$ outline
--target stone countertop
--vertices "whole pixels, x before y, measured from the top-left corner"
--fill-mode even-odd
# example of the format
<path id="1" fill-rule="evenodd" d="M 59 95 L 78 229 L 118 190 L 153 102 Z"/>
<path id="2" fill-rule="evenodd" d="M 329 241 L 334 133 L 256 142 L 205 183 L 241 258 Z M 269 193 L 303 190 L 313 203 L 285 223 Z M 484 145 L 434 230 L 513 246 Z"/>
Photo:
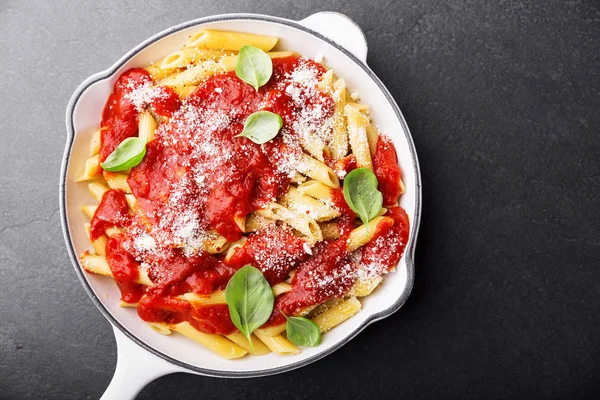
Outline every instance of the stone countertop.
<path id="1" fill-rule="evenodd" d="M 600 391 L 600 122 L 600 7 L 596 1 L 401 0 L 372 0 L 366 6 L 357 1 L 121 1 L 0 1 L 0 89 L 4 122 L 0 126 L 0 212 L 0 399 L 97 399 L 115 371 L 116 349 L 110 326 L 86 295 L 68 259 L 59 222 L 58 185 L 60 164 L 66 137 L 63 114 L 70 95 L 84 78 L 107 67 L 142 40 L 168 27 L 193 18 L 228 12 L 257 12 L 298 20 L 320 10 L 340 11 L 354 19 L 365 31 L 369 45 L 369 65 L 387 86 L 405 114 L 420 158 L 423 181 L 423 214 L 417 250 L 415 288 L 405 307 L 389 318 L 375 324 L 334 354 L 305 368 L 277 376 L 234 381 L 181 374 L 162 377 L 144 389 L 138 399 L 171 398 L 233 399 L 238 398 L 336 399 L 407 398 L 580 398 L 597 396 Z"/>

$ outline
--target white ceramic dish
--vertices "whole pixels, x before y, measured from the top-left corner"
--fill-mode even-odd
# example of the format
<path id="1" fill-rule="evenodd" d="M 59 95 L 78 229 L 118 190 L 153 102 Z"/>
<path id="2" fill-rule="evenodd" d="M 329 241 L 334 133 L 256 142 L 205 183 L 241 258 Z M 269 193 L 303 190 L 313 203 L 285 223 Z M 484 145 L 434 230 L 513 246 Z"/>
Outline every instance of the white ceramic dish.
<path id="1" fill-rule="evenodd" d="M 159 376 L 175 372 L 186 372 L 219 377 L 256 377 L 284 372 L 306 365 L 331 353 L 346 343 L 372 322 L 388 316 L 399 309 L 406 300 L 413 285 L 413 257 L 420 217 L 421 201 L 420 175 L 417 157 L 408 128 L 398 107 L 385 87 L 366 64 L 367 46 L 364 34 L 354 22 L 340 13 L 321 12 L 300 21 L 294 21 L 262 15 L 246 14 L 221 15 L 194 20 L 163 31 L 134 48 L 107 70 L 94 75 L 83 82 L 75 92 L 67 108 L 66 121 L 68 136 L 61 173 L 60 197 L 62 221 L 67 247 L 76 270 L 90 297 L 113 326 L 118 346 L 118 362 L 114 377 L 103 398 L 133 398 L 144 385 Z M 373 294 L 363 299 L 363 308 L 361 312 L 325 335 L 322 344 L 313 348 L 304 348 L 298 356 L 280 356 L 273 354 L 261 357 L 247 357 L 237 360 L 225 360 L 180 335 L 163 336 L 153 331 L 137 315 L 136 310 L 118 307 L 120 293 L 111 279 L 84 273 L 78 262 L 78 254 L 90 248 L 83 227 L 85 219 L 79 208 L 92 200 L 85 185 L 74 182 L 87 156 L 91 134 L 99 125 L 103 107 L 119 74 L 129 68 L 143 66 L 166 55 L 183 44 L 187 36 L 200 28 L 209 28 L 275 35 L 280 38 L 277 48 L 295 50 L 308 57 L 315 58 L 320 52 L 339 77 L 343 77 L 350 88 L 360 93 L 361 100 L 371 106 L 372 115 L 380 130 L 391 137 L 397 150 L 406 190 L 400 202 L 409 215 L 411 226 L 409 241 L 405 253 L 396 269 Z"/>

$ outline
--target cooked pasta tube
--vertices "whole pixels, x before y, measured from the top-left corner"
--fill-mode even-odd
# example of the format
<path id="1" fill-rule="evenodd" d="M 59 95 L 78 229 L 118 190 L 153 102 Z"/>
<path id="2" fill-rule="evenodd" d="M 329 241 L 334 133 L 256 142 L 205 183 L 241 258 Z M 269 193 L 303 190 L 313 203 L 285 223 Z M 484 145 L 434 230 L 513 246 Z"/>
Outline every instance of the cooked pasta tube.
<path id="1" fill-rule="evenodd" d="M 190 85 L 184 86 L 186 85 L 178 85 L 170 87 L 178 94 L 181 99 L 183 99 L 189 96 L 197 87 L 196 85 Z"/>
<path id="2" fill-rule="evenodd" d="M 265 355 L 271 353 L 271 350 L 262 342 L 254 335 L 252 335 L 252 346 L 244 335 L 239 332 L 236 332 L 225 336 L 234 343 L 242 348 L 252 355 L 260 356 Z"/>
<path id="3" fill-rule="evenodd" d="M 340 186 L 338 177 L 332 169 L 325 164 L 304 153 L 303 153 L 297 166 L 297 170 L 302 174 L 314 179 L 332 188 L 337 188 Z"/>
<path id="4" fill-rule="evenodd" d="M 100 203 L 104 194 L 105 193 L 110 189 L 105 185 L 101 183 L 97 182 L 93 182 L 88 184 L 88 189 L 94 198 Z"/>
<path id="5" fill-rule="evenodd" d="M 338 226 L 337 222 L 325 222 L 318 225 L 320 226 L 323 236 L 324 240 L 334 240 L 339 238 L 341 234 Z"/>
<path id="6" fill-rule="evenodd" d="M 108 239 L 106 235 L 102 235 L 97 239 L 92 241 L 90 233 L 90 224 L 86 223 L 84 226 L 88 239 L 92 245 L 94 249 L 95 254 L 101 256 L 105 256 L 105 249 Z"/>
<path id="7" fill-rule="evenodd" d="M 294 212 L 301 215 L 306 215 L 310 218 L 318 222 L 328 221 L 339 216 L 340 211 L 312 197 L 302 193 L 302 192 L 290 185 L 288 192 L 280 198 L 280 202 L 289 209 Z"/>
<path id="8" fill-rule="evenodd" d="M 111 189 L 119 189 L 126 193 L 131 194 L 131 189 L 127 181 L 128 175 L 121 173 L 111 172 L 107 171 L 103 171 L 103 176 L 106 181 L 108 185 Z"/>
<path id="9" fill-rule="evenodd" d="M 346 105 L 345 110 L 348 123 L 348 135 L 352 151 L 356 159 L 356 163 L 359 168 L 364 167 L 373 170 L 371 155 L 367 134 L 367 127 L 369 124 L 368 118 L 355 108 L 349 105 Z"/>
<path id="10" fill-rule="evenodd" d="M 334 112 L 333 117 L 334 121 L 332 135 L 329 145 L 332 158 L 335 160 L 345 157 L 348 153 L 348 146 L 349 142 L 348 137 L 348 128 L 347 128 L 345 115 L 346 97 L 345 81 L 343 79 L 339 79 L 333 83 Z"/>
<path id="11" fill-rule="evenodd" d="M 246 219 L 245 228 L 245 232 L 256 232 L 262 229 L 272 227 L 275 223 L 273 219 L 266 218 L 262 216 L 253 213 L 248 215 Z"/>
<path id="12" fill-rule="evenodd" d="M 380 284 L 384 277 L 379 276 L 375 276 L 375 277 L 359 280 L 352 286 L 351 292 L 354 296 L 359 297 L 363 297 L 368 295 Z"/>
<path id="13" fill-rule="evenodd" d="M 301 351 L 297 347 L 288 340 L 281 335 L 272 336 L 268 336 L 263 334 L 258 330 L 253 333 L 273 352 L 279 354 L 297 354 Z"/>
<path id="14" fill-rule="evenodd" d="M 164 323 L 154 322 L 146 322 L 153 330 L 159 333 L 167 336 L 171 334 L 171 330 L 169 328 L 168 324 Z"/>
<path id="15" fill-rule="evenodd" d="M 323 240 L 319 225 L 312 219 L 305 215 L 300 215 L 277 203 L 270 203 L 268 206 L 255 212 L 258 215 L 270 219 L 282 221 L 302 234 L 312 243 Z"/>
<path id="16" fill-rule="evenodd" d="M 154 81 L 157 82 L 178 71 L 177 68 L 166 69 L 160 68 L 163 60 L 161 59 L 146 67 L 145 69 L 151 76 Z"/>
<path id="17" fill-rule="evenodd" d="M 229 247 L 225 256 L 225 262 L 228 263 L 233 255 L 235 253 L 236 249 L 240 248 L 246 243 L 247 239 L 248 238 L 244 236 L 239 240 L 237 241 L 232 243 Z"/>
<path id="18" fill-rule="evenodd" d="M 347 245 L 348 251 L 352 252 L 358 248 L 371 241 L 375 234 L 377 230 L 378 224 L 393 224 L 393 219 L 389 218 L 391 217 L 378 216 L 365 225 L 364 224 L 352 230 L 348 238 Z"/>
<path id="19" fill-rule="evenodd" d="M 374 157 L 376 152 L 377 144 L 379 137 L 379 133 L 375 126 L 372 123 L 368 123 L 366 129 L 367 139 L 369 146 L 371 156 Z"/>
<path id="20" fill-rule="evenodd" d="M 351 298 L 333 306 L 312 319 L 320 328 L 321 332 L 325 332 L 340 324 L 359 312 L 362 306 L 359 300 L 355 297 L 351 297 Z"/>
<path id="21" fill-rule="evenodd" d="M 259 48 L 266 52 L 272 49 L 278 41 L 278 37 L 274 36 L 260 35 L 240 32 L 213 30 L 203 29 L 190 36 L 185 46 L 196 46 L 200 48 L 220 49 L 238 51 L 244 46 L 251 46 Z"/>
<path id="22" fill-rule="evenodd" d="M 270 337 L 279 335 L 286 330 L 286 323 L 282 323 L 282 324 L 265 327 L 260 327 L 262 328 L 257 329 L 261 335 Z"/>
<path id="23" fill-rule="evenodd" d="M 181 322 L 181 323 L 170 325 L 169 328 L 193 340 L 226 359 L 234 359 L 242 357 L 248 352 L 224 336 L 213 334 L 207 334 L 199 331 L 194 328 L 187 322 Z"/>
<path id="24" fill-rule="evenodd" d="M 231 52 L 227 52 L 223 50 L 201 48 L 190 46 L 188 47 L 184 47 L 166 56 L 162 61 L 160 65 L 160 69 L 165 69 L 184 68 L 190 65 L 209 60 L 217 61 L 225 55 L 231 54 Z"/>
<path id="25" fill-rule="evenodd" d="M 96 205 L 83 205 L 81 208 L 85 215 L 89 217 L 90 219 L 94 217 L 95 212 L 98 207 L 97 203 Z"/>
<path id="26" fill-rule="evenodd" d="M 99 155 L 97 154 L 87 159 L 85 165 L 84 170 L 80 176 L 76 180 L 77 182 L 81 182 L 95 179 L 99 177 L 102 170 L 100 164 Z"/>
<path id="27" fill-rule="evenodd" d="M 146 140 L 144 141 L 149 142 L 154 139 L 154 135 L 157 125 L 157 124 L 151 113 L 149 111 L 145 111 L 139 114 L 138 121 L 138 138 Z"/>
<path id="28" fill-rule="evenodd" d="M 302 193 L 310 196 L 317 199 L 325 201 L 330 201 L 332 197 L 332 191 L 330 187 L 316 180 L 312 179 L 298 185 L 298 191 Z"/>
<path id="29" fill-rule="evenodd" d="M 80 262 L 82 266 L 86 271 L 101 275 L 107 276 L 113 278 L 112 272 L 105 257 L 101 256 L 85 253 L 80 256 Z M 139 275 L 135 283 L 137 283 L 148 286 L 152 286 L 153 284 L 148 275 L 146 270 L 142 268 L 139 271 Z"/>
<path id="30" fill-rule="evenodd" d="M 196 85 L 207 78 L 222 70 L 219 64 L 213 61 L 206 61 L 191 67 L 181 72 L 177 72 L 167 77 L 158 83 L 162 85 L 167 86 L 179 86 Z"/>
<path id="31" fill-rule="evenodd" d="M 99 153 L 101 144 L 101 133 L 104 128 L 103 128 L 96 130 L 92 136 L 91 142 L 90 145 L 90 151 L 89 153 L 90 157 L 97 155 Z"/>

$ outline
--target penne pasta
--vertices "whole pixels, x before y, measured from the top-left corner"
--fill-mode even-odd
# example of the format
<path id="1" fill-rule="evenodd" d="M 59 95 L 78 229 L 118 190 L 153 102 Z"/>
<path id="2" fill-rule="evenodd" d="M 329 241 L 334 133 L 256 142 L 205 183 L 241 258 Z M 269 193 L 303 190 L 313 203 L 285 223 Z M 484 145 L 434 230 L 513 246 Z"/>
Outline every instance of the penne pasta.
<path id="1" fill-rule="evenodd" d="M 131 189 L 127 181 L 128 175 L 121 173 L 117 173 L 113 172 L 103 171 L 103 176 L 107 183 L 110 189 L 117 189 L 121 190 L 129 195 L 131 193 Z"/>
<path id="2" fill-rule="evenodd" d="M 375 276 L 377 277 L 368 278 L 361 280 L 357 280 L 353 286 L 351 292 L 354 296 L 359 297 L 363 297 L 367 296 L 372 293 L 373 290 L 380 284 L 383 279 L 384 278 L 380 276 Z"/>
<path id="3" fill-rule="evenodd" d="M 373 170 L 371 154 L 367 137 L 367 127 L 369 123 L 368 119 L 354 107 L 347 105 L 345 109 L 348 122 L 348 135 L 352 151 L 356 159 L 357 168 L 366 168 Z"/>
<path id="4" fill-rule="evenodd" d="M 112 272 L 107 262 L 105 257 L 101 256 L 84 253 L 80 258 L 81 264 L 86 271 L 110 277 L 113 278 Z M 138 278 L 136 282 L 143 285 L 149 286 L 153 285 L 147 274 L 147 271 L 143 269 L 140 269 Z"/>
<path id="5" fill-rule="evenodd" d="M 161 69 L 171 69 L 184 68 L 190 65 L 209 60 L 216 61 L 226 55 L 231 54 L 231 52 L 227 52 L 223 50 L 209 49 L 190 46 L 188 47 L 184 47 L 175 52 L 171 53 L 162 60 L 160 66 Z"/>
<path id="6" fill-rule="evenodd" d="M 184 99 L 190 95 L 197 87 L 196 85 L 187 85 L 189 86 L 182 85 L 177 85 L 175 86 L 171 86 L 171 90 L 172 89 L 178 94 L 181 99 Z"/>
<path id="7" fill-rule="evenodd" d="M 121 300 L 119 302 L 119 307 L 124 308 L 137 308 L 138 304 L 139 303 L 129 303 L 125 301 Z"/>
<path id="8" fill-rule="evenodd" d="M 340 212 L 336 209 L 318 200 L 303 193 L 294 187 L 292 185 L 286 194 L 280 199 L 280 203 L 292 211 L 300 215 L 305 215 L 318 222 L 328 221 L 339 216 Z"/>
<path id="9" fill-rule="evenodd" d="M 245 232 L 256 232 L 264 229 L 273 227 L 275 225 L 275 221 L 272 219 L 266 218 L 262 216 L 252 213 L 254 214 L 250 214 L 246 217 L 245 228 Z"/>
<path id="10" fill-rule="evenodd" d="M 337 188 L 340 186 L 338 177 L 332 169 L 322 162 L 319 161 L 310 156 L 303 153 L 297 166 L 297 169 L 300 173 L 318 181 L 332 188 Z"/>
<path id="11" fill-rule="evenodd" d="M 144 141 L 149 142 L 154 139 L 154 133 L 156 129 L 157 125 L 155 120 L 152 115 L 149 111 L 145 111 L 139 114 L 138 121 L 138 138 L 146 140 Z"/>
<path id="12" fill-rule="evenodd" d="M 154 81 L 160 81 L 168 76 L 173 74 L 179 70 L 176 68 L 169 69 L 165 69 L 161 68 L 162 60 L 160 60 L 146 67 L 145 69 L 151 76 Z"/>
<path id="13" fill-rule="evenodd" d="M 257 215 L 274 220 L 278 220 L 283 222 L 295 229 L 306 237 L 312 244 L 322 240 L 322 234 L 319 226 L 316 222 L 305 215 L 300 215 L 293 212 L 280 204 L 274 203 L 270 203 L 267 207 L 256 211 Z"/>
<path id="14" fill-rule="evenodd" d="M 168 324 L 164 323 L 154 322 L 146 322 L 149 326 L 150 328 L 159 333 L 167 336 L 171 334 L 171 330 L 169 328 Z"/>
<path id="15" fill-rule="evenodd" d="M 98 205 L 85 205 L 81 207 L 81 208 L 85 215 L 89 217 L 90 219 L 94 217 L 95 212 L 98 207 Z"/>
<path id="16" fill-rule="evenodd" d="M 332 136 L 329 146 L 333 160 L 337 160 L 344 157 L 348 154 L 348 146 L 349 142 L 348 137 L 348 129 L 346 125 L 345 113 L 346 99 L 345 93 L 346 95 L 345 83 L 343 79 L 339 79 L 333 83 L 334 115 L 333 114 L 334 121 Z"/>
<path id="17" fill-rule="evenodd" d="M 337 222 L 327 222 L 319 224 L 323 235 L 324 240 L 334 240 L 339 238 L 340 236 L 340 231 Z"/>
<path id="18" fill-rule="evenodd" d="M 257 330 L 261 336 L 267 336 L 271 337 L 279 335 L 285 331 L 286 329 L 286 323 L 282 323 L 282 324 L 265 327 L 262 327 Z"/>
<path id="19" fill-rule="evenodd" d="M 348 251 L 352 252 L 370 241 L 376 233 L 377 229 L 380 224 L 393 224 L 393 220 L 391 218 L 382 216 L 378 216 L 372 220 L 366 225 L 362 225 L 352 230 L 348 238 L 347 245 Z"/>
<path id="20" fill-rule="evenodd" d="M 236 250 L 236 249 L 240 248 L 246 243 L 247 239 L 244 235 L 241 239 L 235 242 L 230 245 L 225 256 L 225 262 L 228 263 L 231 259 Z"/>
<path id="21" fill-rule="evenodd" d="M 76 182 L 81 182 L 96 179 L 99 177 L 102 170 L 100 166 L 99 155 L 97 154 L 86 160 L 85 167 L 83 173 L 77 178 Z"/>
<path id="22" fill-rule="evenodd" d="M 196 85 L 210 76 L 222 71 L 222 69 L 219 64 L 213 61 L 206 61 L 196 65 L 195 65 L 181 72 L 177 72 L 165 78 L 159 82 L 161 85 L 173 87 L 174 86 L 181 86 Z"/>
<path id="23" fill-rule="evenodd" d="M 95 254 L 101 256 L 105 256 L 105 253 L 106 243 L 108 240 L 107 236 L 105 235 L 100 236 L 99 238 L 93 241 L 91 240 L 90 231 L 90 224 L 87 222 L 84 226 L 88 239 L 92 245 L 94 249 Z"/>
<path id="24" fill-rule="evenodd" d="M 95 182 L 91 182 L 93 183 L 88 184 L 88 189 L 94 198 L 100 203 L 104 194 L 105 193 L 110 189 L 105 185 L 101 183 Z"/>
<path id="25" fill-rule="evenodd" d="M 239 51 L 244 46 L 251 46 L 259 48 L 266 52 L 272 49 L 277 43 L 278 37 L 274 36 L 260 35 L 247 33 L 204 29 L 192 35 L 184 46 L 196 46 L 200 48 L 218 49 Z"/>
<path id="26" fill-rule="evenodd" d="M 300 352 L 298 348 L 288 340 L 281 335 L 272 336 L 268 336 L 261 333 L 260 330 L 257 330 L 253 333 L 273 352 L 279 354 L 297 354 Z"/>
<path id="27" fill-rule="evenodd" d="M 242 357 L 248 353 L 248 352 L 224 336 L 213 334 L 207 334 L 199 331 L 192 327 L 188 321 L 168 326 L 170 329 L 179 333 L 193 340 L 226 359 L 234 359 Z"/>
<path id="28" fill-rule="evenodd" d="M 92 157 L 98 154 L 100 150 L 101 142 L 101 133 L 103 129 L 103 128 L 96 130 L 92 136 L 91 142 L 90 145 L 90 150 L 89 154 L 91 158 Z"/>
<path id="29" fill-rule="evenodd" d="M 367 139 L 370 151 L 371 156 L 374 157 L 376 152 L 377 144 L 379 137 L 379 133 L 378 131 L 372 123 L 368 123 L 366 129 Z"/>
<path id="30" fill-rule="evenodd" d="M 361 112 L 361 113 L 366 114 L 369 112 L 369 105 L 367 104 L 352 102 L 347 102 L 348 105 L 356 109 Z"/>
<path id="31" fill-rule="evenodd" d="M 238 332 L 236 332 L 225 336 L 230 340 L 237 345 L 247 351 L 250 355 L 260 356 L 265 355 L 271 353 L 271 350 L 262 342 L 254 335 L 252 335 L 252 346 L 244 335 Z"/>
<path id="32" fill-rule="evenodd" d="M 305 182 L 298 185 L 298 190 L 299 192 L 320 200 L 325 201 L 330 201 L 332 198 L 332 191 L 330 187 L 316 180 L 309 180 Z"/>
<path id="33" fill-rule="evenodd" d="M 325 332 L 340 324 L 359 312 L 362 306 L 359 300 L 355 296 L 350 298 L 333 306 L 312 319 L 320 328 L 321 332 Z"/>

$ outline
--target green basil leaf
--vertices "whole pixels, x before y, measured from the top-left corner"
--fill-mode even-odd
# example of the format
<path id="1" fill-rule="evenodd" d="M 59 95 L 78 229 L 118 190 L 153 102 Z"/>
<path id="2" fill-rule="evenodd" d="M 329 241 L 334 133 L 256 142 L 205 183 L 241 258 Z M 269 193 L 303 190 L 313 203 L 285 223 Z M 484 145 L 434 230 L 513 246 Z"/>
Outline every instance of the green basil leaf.
<path id="1" fill-rule="evenodd" d="M 274 304 L 274 296 L 271 287 L 263 275 L 260 270 L 250 265 L 246 265 L 240 269 L 232 276 L 227 285 L 225 291 L 225 296 L 229 309 L 231 319 L 233 323 L 248 340 L 252 347 L 251 336 L 252 332 L 264 324 L 271 316 Z"/>
<path id="2" fill-rule="evenodd" d="M 121 142 L 113 152 L 100 165 L 104 170 L 112 172 L 122 171 L 137 166 L 142 160 L 146 153 L 146 140 L 136 137 L 130 137 Z"/>
<path id="3" fill-rule="evenodd" d="M 345 178 L 343 182 L 343 193 L 345 201 L 349 206 L 360 218 L 364 224 L 368 224 L 370 220 L 376 217 L 382 208 L 383 202 L 382 194 L 378 189 L 378 181 L 374 173 L 366 168 L 359 168 L 350 172 Z"/>
<path id="4" fill-rule="evenodd" d="M 320 344 L 321 340 L 321 335 L 319 326 L 316 323 L 309 319 L 301 317 L 297 317 L 287 316 L 282 312 L 287 321 L 286 326 L 287 338 L 293 343 L 300 346 L 316 346 Z"/>
<path id="5" fill-rule="evenodd" d="M 254 87 L 256 91 L 268 82 L 272 74 L 272 61 L 269 55 L 259 48 L 251 46 L 243 46 L 239 52 L 235 67 L 236 74 L 240 79 Z"/>
<path id="6" fill-rule="evenodd" d="M 275 113 L 267 111 L 259 111 L 252 114 L 245 119 L 243 132 L 236 136 L 239 137 L 245 137 L 258 144 L 262 144 L 274 138 L 282 127 L 283 123 L 281 116 Z"/>

